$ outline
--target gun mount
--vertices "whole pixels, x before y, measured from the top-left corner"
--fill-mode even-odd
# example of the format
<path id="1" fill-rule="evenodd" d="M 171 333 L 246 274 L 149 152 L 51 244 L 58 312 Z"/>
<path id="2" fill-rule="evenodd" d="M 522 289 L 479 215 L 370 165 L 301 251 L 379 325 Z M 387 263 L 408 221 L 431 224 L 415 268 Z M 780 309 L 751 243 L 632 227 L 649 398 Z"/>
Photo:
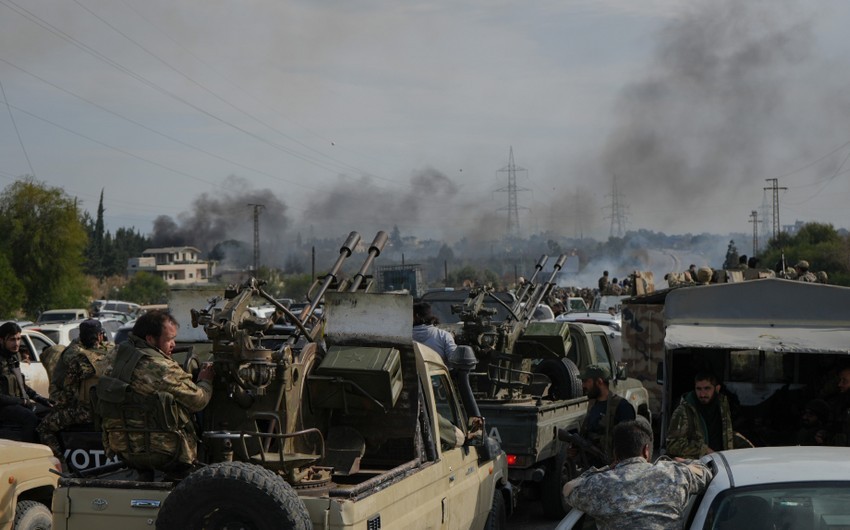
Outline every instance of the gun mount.
<path id="1" fill-rule="evenodd" d="M 568 257 L 562 254 L 555 262 L 551 275 L 544 282 L 534 283 L 548 261 L 548 256 L 542 255 L 536 264 L 533 276 L 521 285 L 514 300 L 508 301 L 488 287 L 474 288 L 462 303 L 451 305 L 452 313 L 459 316 L 461 323 L 453 329 L 457 344 L 472 347 L 479 362 L 473 378 L 476 394 L 492 398 L 514 399 L 545 385 L 546 379 L 537 368 L 548 365 L 545 360 L 564 360 L 570 347 L 569 327 L 565 322 L 535 322 L 534 317 L 536 309 L 548 296 L 555 284 L 555 279 Z M 499 313 L 507 316 L 500 320 L 496 320 Z"/>
<path id="2" fill-rule="evenodd" d="M 341 247 L 336 262 L 324 276 L 316 280 L 308 291 L 306 307 L 297 315 L 263 289 L 264 282 L 252 278 L 241 284 L 228 286 L 223 296 L 210 299 L 206 308 L 191 311 L 192 327 L 201 326 L 211 342 L 211 360 L 216 370 L 213 397 L 203 416 L 204 460 L 214 462 L 235 460 L 258 464 L 282 474 L 294 487 L 311 486 L 329 482 L 332 468 L 316 465 L 325 459 L 329 408 L 310 406 L 306 382 L 329 353 L 322 337 L 326 315 L 318 316 L 316 310 L 328 291 L 347 292 L 368 291 L 373 284 L 365 273 L 386 244 L 387 233 L 379 232 L 370 246 L 366 258 L 351 281 L 339 281 L 340 270 L 360 242 L 360 234 L 352 231 Z M 338 377 L 330 385 L 343 385 L 352 393 L 369 403 L 382 403 L 357 381 L 343 381 Z M 275 324 L 286 321 L 296 328 L 283 342 L 271 347 L 266 339 Z M 269 318 L 254 317 L 248 308 L 259 299 L 276 307 Z"/>

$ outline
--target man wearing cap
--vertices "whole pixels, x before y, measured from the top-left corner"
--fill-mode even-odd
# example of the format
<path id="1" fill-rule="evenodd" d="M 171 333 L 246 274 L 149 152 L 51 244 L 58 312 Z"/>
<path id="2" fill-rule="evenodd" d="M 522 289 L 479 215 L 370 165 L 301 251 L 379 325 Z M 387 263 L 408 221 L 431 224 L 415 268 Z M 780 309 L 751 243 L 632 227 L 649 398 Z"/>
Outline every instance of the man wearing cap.
<path id="1" fill-rule="evenodd" d="M 92 408 L 90 400 L 90 390 L 96 383 L 108 364 L 106 358 L 113 345 L 106 340 L 104 330 L 100 321 L 96 319 L 89 319 L 82 322 L 79 327 L 79 336 L 62 353 L 53 371 L 51 382 L 51 398 L 55 400 L 56 404 L 52 412 L 45 417 L 38 428 L 43 443 L 49 446 L 60 460 L 64 460 L 63 449 L 58 436 L 59 432 L 72 425 L 87 424 L 93 421 Z"/>
<path id="2" fill-rule="evenodd" d="M 582 385 L 585 394 L 589 399 L 586 415 L 580 430 L 580 435 L 606 455 L 606 461 L 602 461 L 598 456 L 588 454 L 589 463 L 595 467 L 601 467 L 607 465 L 613 457 L 612 446 L 612 435 L 614 426 L 622 422 L 634 420 L 636 416 L 634 409 L 625 399 L 609 391 L 610 371 L 605 365 L 592 364 L 586 367 L 581 373 Z M 570 449 L 570 457 L 576 457 L 577 449 Z"/>
<path id="3" fill-rule="evenodd" d="M 794 268 L 796 273 L 796 279 L 799 281 L 814 283 L 818 282 L 817 281 L 817 276 L 813 273 L 809 271 L 809 264 L 807 260 L 802 260 L 796 263 Z"/>

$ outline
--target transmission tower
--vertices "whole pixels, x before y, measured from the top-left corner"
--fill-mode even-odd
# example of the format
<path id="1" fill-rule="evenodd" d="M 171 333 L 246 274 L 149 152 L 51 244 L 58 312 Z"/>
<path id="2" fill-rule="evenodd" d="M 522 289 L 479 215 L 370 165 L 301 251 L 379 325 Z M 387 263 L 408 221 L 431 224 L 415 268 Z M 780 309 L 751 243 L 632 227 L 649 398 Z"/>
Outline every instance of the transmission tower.
<path id="1" fill-rule="evenodd" d="M 518 188 L 516 184 L 516 172 L 527 171 L 526 169 L 515 165 L 514 160 L 513 151 L 511 145 L 509 155 L 509 164 L 497 171 L 500 173 L 508 173 L 508 186 L 496 190 L 496 192 L 508 192 L 508 205 L 497 210 L 498 211 L 507 211 L 507 235 L 516 237 L 519 236 L 520 230 L 518 213 L 520 209 L 528 209 L 518 206 L 517 193 L 521 191 L 529 191 L 524 188 Z"/>
<path id="2" fill-rule="evenodd" d="M 750 217 L 751 217 L 750 221 L 753 225 L 752 256 L 756 256 L 759 251 L 759 225 L 761 222 L 759 219 L 759 215 L 757 210 L 752 210 Z"/>
<path id="3" fill-rule="evenodd" d="M 259 212 L 264 208 L 264 204 L 247 204 L 253 208 L 254 236 L 253 251 L 253 270 L 255 275 L 258 274 L 259 269 L 260 257 L 259 232 Z"/>
<path id="4" fill-rule="evenodd" d="M 616 174 L 612 180 L 611 207 L 610 205 L 611 212 L 610 216 L 606 216 L 605 219 L 611 219 L 611 224 L 609 237 L 622 237 L 625 235 L 627 219 L 627 208 L 622 199 L 622 195 L 618 192 L 617 177 Z"/>
<path id="5" fill-rule="evenodd" d="M 775 241 L 780 234 L 781 228 L 779 214 L 779 191 L 789 189 L 786 187 L 778 187 L 778 178 L 765 179 L 765 180 L 772 183 L 772 186 L 763 188 L 766 190 L 772 190 L 773 212 L 773 223 L 772 236 Z"/>

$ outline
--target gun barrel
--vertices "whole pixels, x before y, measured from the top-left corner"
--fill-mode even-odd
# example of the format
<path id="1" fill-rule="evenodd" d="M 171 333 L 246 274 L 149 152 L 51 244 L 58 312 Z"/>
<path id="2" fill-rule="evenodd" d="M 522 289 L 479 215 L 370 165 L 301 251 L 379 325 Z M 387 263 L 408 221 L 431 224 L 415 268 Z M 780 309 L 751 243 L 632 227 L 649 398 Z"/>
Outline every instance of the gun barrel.
<path id="1" fill-rule="evenodd" d="M 535 266 L 535 270 L 530 279 L 522 285 L 517 293 L 517 300 L 513 309 L 515 313 L 519 308 L 524 299 L 533 285 L 538 275 L 542 270 L 548 260 L 548 255 L 544 254 L 543 253 Z"/>
<path id="2" fill-rule="evenodd" d="M 352 254 L 353 250 L 360 241 L 361 237 L 359 233 L 352 231 L 340 249 L 338 258 L 329 272 L 328 272 L 315 295 L 310 298 L 310 304 L 301 312 L 300 319 L 302 323 L 306 323 L 315 311 L 316 307 L 333 281 L 335 280 L 343 262 Z"/>
<path id="3" fill-rule="evenodd" d="M 523 319 L 527 325 L 530 322 L 538 305 L 541 303 L 554 285 L 555 278 L 557 274 L 562 268 L 567 259 L 567 255 L 561 255 L 553 266 L 553 270 L 548 280 L 543 284 L 536 286 L 534 290 L 526 304 Z"/>
<path id="4" fill-rule="evenodd" d="M 369 249 L 368 255 L 364 262 L 357 273 L 354 277 L 349 288 L 349 292 L 356 292 L 363 280 L 368 269 L 371 265 L 375 258 L 379 256 L 388 240 L 388 234 L 383 231 L 379 231 L 376 235 Z"/>

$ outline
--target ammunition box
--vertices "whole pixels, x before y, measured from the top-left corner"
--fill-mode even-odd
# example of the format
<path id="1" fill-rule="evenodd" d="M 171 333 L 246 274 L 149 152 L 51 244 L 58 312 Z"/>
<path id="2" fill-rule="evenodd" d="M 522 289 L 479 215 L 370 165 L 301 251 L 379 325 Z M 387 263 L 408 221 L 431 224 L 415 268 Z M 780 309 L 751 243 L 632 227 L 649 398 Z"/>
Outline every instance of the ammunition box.
<path id="1" fill-rule="evenodd" d="M 313 375 L 308 376 L 307 384 L 312 407 L 343 409 L 367 409 L 378 408 L 373 400 L 380 402 L 385 408 L 393 408 L 400 394 L 402 387 L 401 359 L 399 350 L 395 348 L 361 347 L 336 346 L 331 348 Z"/>
<path id="2" fill-rule="evenodd" d="M 568 322 L 531 322 L 516 342 L 513 352 L 525 358 L 565 357 L 569 349 L 571 342 Z M 547 351 L 551 355 L 545 355 Z"/>

